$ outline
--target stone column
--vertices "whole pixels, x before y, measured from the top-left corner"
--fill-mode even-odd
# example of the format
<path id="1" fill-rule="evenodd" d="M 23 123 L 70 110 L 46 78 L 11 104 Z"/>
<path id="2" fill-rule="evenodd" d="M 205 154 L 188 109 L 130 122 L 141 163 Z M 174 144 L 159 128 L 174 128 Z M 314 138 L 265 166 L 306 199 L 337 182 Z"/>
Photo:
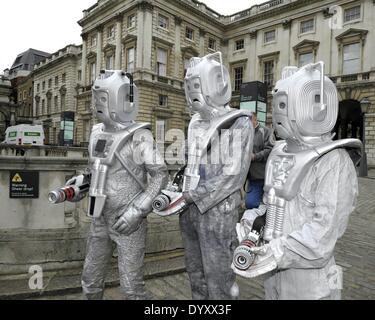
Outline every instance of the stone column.
<path id="1" fill-rule="evenodd" d="M 102 42 L 103 30 L 103 26 L 99 26 L 97 29 L 97 49 L 96 72 L 96 76 L 98 76 L 100 72 L 101 68 L 102 58 Z"/>
<path id="2" fill-rule="evenodd" d="M 121 57 L 122 50 L 122 46 L 121 42 L 122 36 L 122 26 L 123 14 L 119 14 L 116 18 L 116 43 L 115 62 L 115 68 L 116 70 L 120 70 L 121 68 L 121 61 L 122 55 Z"/>
<path id="3" fill-rule="evenodd" d="M 152 18 L 153 6 L 150 2 L 145 0 L 138 4 L 137 25 L 137 56 L 136 67 L 139 68 L 151 70 L 151 63 L 152 41 Z"/>
<path id="4" fill-rule="evenodd" d="M 179 17 L 175 16 L 175 59 L 174 76 L 177 78 L 181 77 L 180 76 L 179 72 L 180 70 L 180 65 L 182 57 L 181 52 L 181 27 L 182 19 Z"/>
<path id="5" fill-rule="evenodd" d="M 144 28 L 143 33 L 144 31 L 143 37 L 144 41 L 143 54 L 143 68 L 144 68 L 151 71 L 151 56 L 152 48 L 153 20 L 153 7 L 151 4 L 147 3 L 147 4 L 144 8 Z"/>
<path id="6" fill-rule="evenodd" d="M 144 12 L 142 9 L 142 7 L 140 3 L 138 8 L 137 15 L 137 35 L 136 56 L 136 63 L 135 67 L 141 69 L 143 65 L 143 40 L 144 32 L 143 34 L 144 16 Z M 151 54 L 151 52 L 148 53 Z"/>
<path id="7" fill-rule="evenodd" d="M 86 34 L 83 34 L 81 35 L 83 43 L 82 44 L 82 60 L 81 69 L 82 67 L 81 76 L 81 83 L 83 87 L 86 87 L 87 83 L 86 84 L 87 75 L 86 77 L 87 63 L 87 38 L 88 38 Z"/>
<path id="8" fill-rule="evenodd" d="M 199 41 L 200 48 L 199 53 L 200 51 L 200 55 L 202 58 L 205 54 L 205 38 L 206 32 L 205 30 L 200 28 L 199 31 L 200 40 Z"/>
<path id="9" fill-rule="evenodd" d="M 250 46 L 252 49 L 251 55 L 255 58 L 253 59 L 249 59 L 248 62 L 250 70 L 250 79 L 254 80 L 258 80 L 262 81 L 262 79 L 258 77 L 259 73 L 259 60 L 257 56 L 257 46 L 258 30 L 254 29 L 250 31 Z"/>

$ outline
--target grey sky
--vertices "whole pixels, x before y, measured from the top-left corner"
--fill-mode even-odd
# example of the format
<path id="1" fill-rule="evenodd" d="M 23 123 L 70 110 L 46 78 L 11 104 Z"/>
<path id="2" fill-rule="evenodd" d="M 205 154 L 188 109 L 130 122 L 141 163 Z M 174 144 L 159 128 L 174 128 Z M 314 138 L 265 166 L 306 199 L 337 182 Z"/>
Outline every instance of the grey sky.
<path id="1" fill-rule="evenodd" d="M 52 0 L 1 0 L 0 3 L 0 72 L 12 65 L 17 55 L 27 49 L 32 48 L 52 53 L 69 44 L 80 44 L 81 40 L 80 35 L 81 29 L 77 22 L 82 16 L 82 11 L 87 8 L 96 3 L 96 0 L 66 0 L 62 1 Z M 221 0 L 203 0 L 209 7 L 222 14 L 228 15 L 248 8 L 255 4 L 261 3 L 267 1 L 261 0 L 237 0 L 233 1 Z"/>

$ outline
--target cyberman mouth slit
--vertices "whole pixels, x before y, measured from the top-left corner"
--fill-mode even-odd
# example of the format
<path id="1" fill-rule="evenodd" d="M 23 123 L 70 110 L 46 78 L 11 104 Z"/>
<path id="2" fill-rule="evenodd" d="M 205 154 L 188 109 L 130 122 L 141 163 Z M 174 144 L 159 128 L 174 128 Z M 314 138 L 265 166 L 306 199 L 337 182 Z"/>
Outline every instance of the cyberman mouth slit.
<path id="1" fill-rule="evenodd" d="M 198 99 L 194 99 L 193 102 L 200 102 L 200 100 Z"/>

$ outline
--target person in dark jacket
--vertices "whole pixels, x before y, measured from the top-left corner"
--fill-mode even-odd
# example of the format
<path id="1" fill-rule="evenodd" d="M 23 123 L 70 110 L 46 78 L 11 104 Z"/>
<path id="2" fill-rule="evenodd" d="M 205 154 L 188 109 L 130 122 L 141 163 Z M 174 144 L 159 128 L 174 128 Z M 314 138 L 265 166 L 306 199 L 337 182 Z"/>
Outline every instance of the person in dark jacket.
<path id="1" fill-rule="evenodd" d="M 251 157 L 251 164 L 245 189 L 246 194 L 245 203 L 247 209 L 251 209 L 258 208 L 262 201 L 265 173 L 265 169 L 268 157 L 274 145 L 275 141 L 273 130 L 258 123 L 256 113 L 253 113 L 252 120 L 254 128 L 255 128 L 254 137 L 253 149 Z"/>

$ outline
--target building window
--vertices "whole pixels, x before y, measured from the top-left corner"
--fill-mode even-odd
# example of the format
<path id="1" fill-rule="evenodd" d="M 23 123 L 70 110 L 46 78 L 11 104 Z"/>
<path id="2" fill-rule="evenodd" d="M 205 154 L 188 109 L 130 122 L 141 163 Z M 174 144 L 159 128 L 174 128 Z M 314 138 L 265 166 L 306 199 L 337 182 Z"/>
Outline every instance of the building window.
<path id="1" fill-rule="evenodd" d="M 107 32 L 107 38 L 110 39 L 115 37 L 115 27 L 116 26 L 112 25 L 108 27 Z"/>
<path id="2" fill-rule="evenodd" d="M 185 33 L 185 37 L 189 40 L 193 41 L 194 39 L 194 30 L 192 28 L 188 27 L 186 27 Z"/>
<path id="3" fill-rule="evenodd" d="M 159 15 L 159 19 L 158 23 L 159 27 L 166 29 L 168 29 L 169 21 L 170 20 L 166 17 L 162 15 Z"/>
<path id="4" fill-rule="evenodd" d="M 55 86 L 58 86 L 59 80 L 58 76 L 56 76 L 55 79 Z"/>
<path id="5" fill-rule="evenodd" d="M 235 41 L 235 51 L 241 50 L 244 49 L 244 39 L 240 39 L 240 40 Z"/>
<path id="6" fill-rule="evenodd" d="M 308 19 L 310 20 L 301 21 L 300 26 L 300 34 L 301 34 L 309 32 L 314 31 L 314 19 Z"/>
<path id="7" fill-rule="evenodd" d="M 29 97 L 32 97 L 32 88 L 29 88 Z"/>
<path id="8" fill-rule="evenodd" d="M 42 84 L 42 90 L 45 90 L 45 81 L 43 81 Z"/>
<path id="9" fill-rule="evenodd" d="M 298 66 L 301 67 L 310 63 L 313 63 L 314 61 L 314 56 L 313 52 L 309 52 L 307 53 L 303 53 L 299 54 L 299 57 Z"/>
<path id="10" fill-rule="evenodd" d="M 89 77 L 90 83 L 93 83 L 95 81 L 96 77 L 96 63 L 94 62 L 90 64 L 90 68 Z"/>
<path id="11" fill-rule="evenodd" d="M 135 49 L 133 48 L 129 48 L 127 51 L 127 70 L 129 73 L 133 73 L 135 68 L 134 69 L 135 63 Z"/>
<path id="12" fill-rule="evenodd" d="M 95 35 L 96 36 L 92 36 L 90 42 L 91 40 L 91 46 L 93 47 L 97 45 L 97 36 Z"/>
<path id="13" fill-rule="evenodd" d="M 66 74 L 64 74 L 66 73 L 62 74 L 62 83 L 66 83 Z"/>
<path id="14" fill-rule="evenodd" d="M 40 92 L 40 82 L 39 84 L 38 82 L 36 91 L 39 92 Z"/>
<path id="15" fill-rule="evenodd" d="M 167 107 L 168 103 L 168 96 L 166 95 L 159 95 L 159 106 L 162 107 Z"/>
<path id="16" fill-rule="evenodd" d="M 361 7 L 359 4 L 358 6 L 352 7 L 345 10 L 344 11 L 344 23 L 347 22 L 358 20 L 360 19 L 361 15 Z"/>
<path id="17" fill-rule="evenodd" d="M 352 74 L 359 73 L 361 68 L 360 53 L 361 53 L 360 44 L 361 43 L 355 43 L 353 44 L 344 45 L 343 48 L 343 74 Z"/>
<path id="18" fill-rule="evenodd" d="M 112 55 L 110 55 L 106 57 L 106 70 L 113 70 L 114 66 L 114 56 Z"/>
<path id="19" fill-rule="evenodd" d="M 83 71 L 79 70 L 78 71 L 77 77 L 78 81 L 81 81 L 82 79 L 82 72 Z"/>
<path id="20" fill-rule="evenodd" d="M 234 89 L 235 91 L 239 91 L 243 82 L 243 73 L 244 69 L 243 66 L 238 67 L 234 68 Z"/>
<path id="21" fill-rule="evenodd" d="M 131 15 L 128 17 L 127 26 L 128 28 L 132 28 L 135 27 L 136 23 L 136 17 L 133 13 L 133 15 Z"/>
<path id="22" fill-rule="evenodd" d="M 55 112 L 58 112 L 58 96 L 55 96 L 54 99 L 54 106 Z"/>
<path id="23" fill-rule="evenodd" d="M 264 83 L 266 84 L 268 88 L 271 88 L 273 86 L 274 76 L 274 61 L 272 60 L 270 61 L 265 61 L 263 64 Z"/>
<path id="24" fill-rule="evenodd" d="M 166 76 L 167 74 L 167 51 L 163 49 L 159 48 L 157 50 L 157 74 L 160 76 Z"/>
<path id="25" fill-rule="evenodd" d="M 48 88 L 51 88 L 52 86 L 52 79 L 49 79 L 48 82 Z"/>
<path id="26" fill-rule="evenodd" d="M 42 99 L 42 105 L 41 114 L 44 114 L 45 112 L 45 101 L 46 100 Z"/>
<path id="27" fill-rule="evenodd" d="M 216 40 L 212 38 L 209 38 L 208 44 L 208 48 L 214 50 L 216 50 Z"/>
<path id="28" fill-rule="evenodd" d="M 274 30 L 270 30 L 272 31 L 268 31 L 264 32 L 264 43 L 267 43 L 274 42 L 276 38 L 276 31 Z"/>

